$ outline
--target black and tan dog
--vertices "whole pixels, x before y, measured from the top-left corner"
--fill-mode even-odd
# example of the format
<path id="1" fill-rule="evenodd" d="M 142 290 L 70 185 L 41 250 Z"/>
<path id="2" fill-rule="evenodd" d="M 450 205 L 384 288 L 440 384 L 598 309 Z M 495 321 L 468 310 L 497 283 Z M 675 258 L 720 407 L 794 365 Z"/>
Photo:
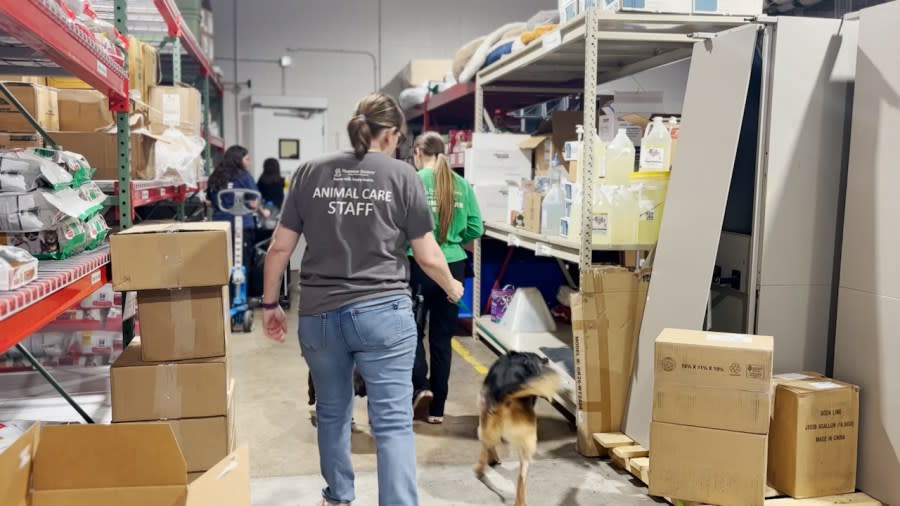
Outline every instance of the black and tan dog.
<path id="1" fill-rule="evenodd" d="M 496 361 L 487 374 L 480 396 L 480 413 L 478 436 L 482 444 L 481 454 L 474 471 L 479 478 L 483 477 L 486 465 L 494 466 L 499 463 L 496 447 L 503 440 L 518 450 L 520 463 L 515 506 L 526 506 L 526 482 L 528 467 L 536 450 L 537 440 L 537 420 L 535 405 L 538 397 L 550 399 L 560 390 L 561 377 L 548 365 L 548 361 L 533 353 L 510 352 Z"/>

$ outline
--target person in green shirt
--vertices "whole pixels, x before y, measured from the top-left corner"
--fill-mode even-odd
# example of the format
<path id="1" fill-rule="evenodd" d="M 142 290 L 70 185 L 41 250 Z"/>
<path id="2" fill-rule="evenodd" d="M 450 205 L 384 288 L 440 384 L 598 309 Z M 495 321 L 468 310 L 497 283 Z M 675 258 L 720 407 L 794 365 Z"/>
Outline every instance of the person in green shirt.
<path id="1" fill-rule="evenodd" d="M 482 218 L 474 192 L 468 182 L 453 172 L 445 155 L 445 143 L 437 132 L 426 132 L 417 138 L 414 149 L 414 162 L 424 183 L 426 198 L 435 222 L 434 234 L 447 261 L 453 276 L 460 281 L 464 280 L 467 255 L 463 245 L 481 237 L 484 231 Z M 457 323 L 459 308 L 456 303 L 449 301 L 444 293 L 411 258 L 411 292 L 424 298 L 424 310 L 428 312 L 428 331 L 430 362 L 430 373 L 424 345 L 425 331 L 424 322 L 418 322 L 418 344 L 413 372 L 413 398 L 415 418 L 433 424 L 443 423 L 445 404 L 448 396 L 452 351 L 451 342 Z"/>

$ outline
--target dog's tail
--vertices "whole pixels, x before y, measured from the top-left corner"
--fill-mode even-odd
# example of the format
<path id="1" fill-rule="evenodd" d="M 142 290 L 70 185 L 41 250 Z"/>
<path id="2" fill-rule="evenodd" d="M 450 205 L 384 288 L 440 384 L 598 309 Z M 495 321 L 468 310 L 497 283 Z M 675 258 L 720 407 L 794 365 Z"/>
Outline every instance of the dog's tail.
<path id="1" fill-rule="evenodd" d="M 534 377 L 523 384 L 521 388 L 509 394 L 508 399 L 516 399 L 528 397 L 540 397 L 550 399 L 562 389 L 562 379 L 558 372 L 551 369 L 545 369 L 540 376 Z"/>

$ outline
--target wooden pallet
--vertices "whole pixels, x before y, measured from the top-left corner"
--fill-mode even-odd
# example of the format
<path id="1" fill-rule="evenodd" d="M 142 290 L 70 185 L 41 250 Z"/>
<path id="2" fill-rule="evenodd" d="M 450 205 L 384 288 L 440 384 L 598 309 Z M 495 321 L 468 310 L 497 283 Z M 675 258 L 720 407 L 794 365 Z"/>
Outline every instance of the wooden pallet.
<path id="1" fill-rule="evenodd" d="M 608 452 L 612 464 L 630 474 L 645 485 L 649 487 L 649 476 L 650 464 L 649 451 L 636 443 L 623 433 L 599 433 L 593 435 L 593 439 Z M 765 497 L 765 506 L 882 506 L 880 502 L 863 493 L 857 493 L 808 499 L 797 499 L 789 497 L 772 488 L 767 486 Z M 677 506 L 710 506 L 700 503 L 667 498 L 663 498 L 671 504 Z"/>

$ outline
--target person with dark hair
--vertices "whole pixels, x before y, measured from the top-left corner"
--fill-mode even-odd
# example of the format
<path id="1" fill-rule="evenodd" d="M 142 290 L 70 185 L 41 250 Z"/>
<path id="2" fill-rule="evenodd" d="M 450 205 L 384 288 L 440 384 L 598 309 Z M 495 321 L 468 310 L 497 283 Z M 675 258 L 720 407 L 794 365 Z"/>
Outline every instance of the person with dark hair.
<path id="1" fill-rule="evenodd" d="M 437 132 L 426 132 L 417 138 L 414 147 L 414 162 L 425 187 L 426 196 L 436 225 L 434 233 L 455 279 L 464 281 L 467 255 L 463 245 L 483 236 L 484 228 L 480 210 L 473 190 L 465 180 L 452 171 L 445 153 L 445 143 Z M 456 328 L 459 311 L 457 304 L 447 300 L 443 293 L 413 258 L 411 262 L 411 287 L 414 293 L 423 296 L 425 310 L 429 316 L 427 334 L 429 343 L 430 373 L 424 345 L 425 322 L 418 321 L 418 344 L 413 376 L 415 418 L 438 425 L 443 422 L 445 404 L 448 397 L 452 352 L 451 342 Z"/>
<path id="2" fill-rule="evenodd" d="M 277 302 L 282 273 L 302 233 L 308 243 L 301 267 L 299 342 L 315 383 L 320 470 L 328 486 L 323 491 L 323 504 L 350 504 L 354 499 L 354 475 L 351 460 L 351 423 L 353 408 L 353 370 L 354 364 L 366 384 L 370 421 L 376 441 L 379 505 L 418 506 L 415 439 L 412 427 L 412 372 L 417 340 L 409 282 L 407 247 L 411 244 L 415 260 L 453 302 L 463 296 L 463 285 L 453 277 L 434 235 L 432 214 L 427 203 L 423 183 L 411 166 L 392 157 L 405 134 L 405 117 L 396 102 L 385 94 L 372 94 L 360 100 L 347 125 L 353 151 L 328 155 L 302 164 L 292 184 L 266 259 L 263 305 L 266 336 L 283 343 L 287 329 L 285 314 Z"/>
<path id="3" fill-rule="evenodd" d="M 270 203 L 276 208 L 281 209 L 284 199 L 285 191 L 284 193 L 285 178 L 281 176 L 281 171 L 279 161 L 274 158 L 267 158 L 263 164 L 263 172 L 257 182 L 258 187 L 264 203 Z"/>
<path id="4" fill-rule="evenodd" d="M 233 229 L 235 221 L 233 216 L 220 209 L 217 196 L 219 191 L 231 188 L 240 189 L 258 190 L 256 183 L 248 170 L 250 163 L 249 153 L 247 149 L 238 145 L 233 145 L 226 150 L 222 160 L 215 168 L 208 181 L 207 198 L 213 209 L 213 221 L 231 221 Z M 256 233 L 256 215 L 242 216 L 243 229 L 242 260 L 250 273 L 254 258 L 254 248 Z M 223 195 L 223 203 L 226 208 L 233 206 L 233 197 L 229 195 Z M 259 208 L 259 202 L 255 200 L 247 200 L 246 206 L 252 208 Z M 250 297 L 259 297 L 261 293 L 254 293 L 251 289 Z M 248 288 L 255 285 L 248 280 Z M 261 209 L 260 213 L 267 214 L 266 209 Z"/>

